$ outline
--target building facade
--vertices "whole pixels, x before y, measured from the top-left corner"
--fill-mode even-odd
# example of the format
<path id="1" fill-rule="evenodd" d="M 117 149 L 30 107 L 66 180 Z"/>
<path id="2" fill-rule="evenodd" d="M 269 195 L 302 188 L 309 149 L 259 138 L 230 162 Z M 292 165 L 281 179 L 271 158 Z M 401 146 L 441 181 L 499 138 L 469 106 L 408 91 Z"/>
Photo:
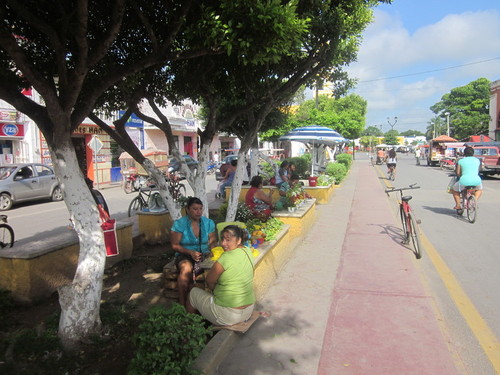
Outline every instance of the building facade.
<path id="1" fill-rule="evenodd" d="M 490 117 L 489 130 L 489 137 L 497 141 L 500 141 L 500 80 L 496 80 L 490 84 L 490 98 L 489 113 Z"/>

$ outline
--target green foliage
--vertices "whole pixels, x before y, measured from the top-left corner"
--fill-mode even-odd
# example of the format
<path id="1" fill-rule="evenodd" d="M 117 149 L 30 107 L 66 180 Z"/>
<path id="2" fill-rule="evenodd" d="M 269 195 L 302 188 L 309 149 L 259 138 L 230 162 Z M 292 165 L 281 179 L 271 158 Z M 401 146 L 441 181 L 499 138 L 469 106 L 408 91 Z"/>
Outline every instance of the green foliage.
<path id="1" fill-rule="evenodd" d="M 337 162 L 344 164 L 346 166 L 347 170 L 349 170 L 351 166 L 353 158 L 351 154 L 337 154 L 336 157 Z"/>
<path id="2" fill-rule="evenodd" d="M 176 375 L 194 374 L 199 373 L 192 369 L 191 365 L 206 344 L 207 340 L 210 335 L 211 329 L 205 327 L 201 316 L 193 314 L 187 314 L 183 306 L 176 303 L 168 310 L 161 306 L 154 307 L 149 311 L 147 319 L 140 325 L 138 333 L 134 336 L 133 341 L 137 348 L 137 352 L 131 363 L 128 374 L 133 375 L 163 374 Z"/>
<path id="3" fill-rule="evenodd" d="M 254 231 L 258 230 L 262 231 L 265 235 L 266 241 L 275 240 L 277 233 L 282 229 L 283 223 L 278 218 L 271 217 L 266 221 L 264 222 L 256 218 L 248 221 L 246 224 L 247 229 L 251 236 Z"/>
<path id="4" fill-rule="evenodd" d="M 484 78 L 480 78 L 466 85 L 452 89 L 449 93 L 444 94 L 439 102 L 429 108 L 437 115 L 442 118 L 445 126 L 447 125 L 447 119 L 446 112 L 450 113 L 449 117 L 450 135 L 455 138 L 461 140 L 466 140 L 472 135 L 487 134 L 489 123 L 490 80 Z M 431 125 L 430 130 L 428 127 L 428 132 L 433 130 Z"/>
<path id="5" fill-rule="evenodd" d="M 237 210 L 236 212 L 235 221 L 247 222 L 248 221 L 256 218 L 255 216 L 244 202 L 238 202 Z M 219 208 L 218 220 L 222 222 L 226 220 L 228 206 L 228 202 L 222 204 Z"/>
<path id="6" fill-rule="evenodd" d="M 384 134 L 384 143 L 388 144 L 389 145 L 396 145 L 399 143 L 398 140 L 397 135 L 398 137 L 398 132 L 395 130 L 390 130 Z"/>
<path id="7" fill-rule="evenodd" d="M 275 170 L 273 166 L 269 163 L 267 162 L 263 162 L 260 166 L 262 170 L 262 174 L 266 176 L 264 177 L 268 179 L 270 178 L 274 176 L 275 176 Z"/>
<path id="8" fill-rule="evenodd" d="M 344 164 L 335 162 L 332 162 L 327 165 L 326 169 L 326 173 L 334 178 L 336 184 L 340 184 L 343 180 L 347 174 L 347 168 Z"/>
<path id="9" fill-rule="evenodd" d="M 366 128 L 362 133 L 363 136 L 369 136 L 376 137 L 383 136 L 383 133 L 381 129 L 376 126 L 370 126 Z"/>
<path id="10" fill-rule="evenodd" d="M 420 136 L 424 136 L 424 133 L 420 132 L 422 131 L 414 130 L 411 129 L 400 133 L 399 134 L 400 136 L 411 137 Z"/>
<path id="11" fill-rule="evenodd" d="M 304 154 L 304 155 L 296 157 L 289 158 L 285 159 L 287 160 L 294 163 L 296 167 L 295 173 L 299 175 L 300 178 L 304 178 L 310 174 L 311 164 L 311 155 L 309 154 Z"/>
<path id="12" fill-rule="evenodd" d="M 319 186 L 328 186 L 335 183 L 335 178 L 332 176 L 328 174 L 324 174 L 324 173 L 319 176 L 318 175 L 317 184 Z"/>

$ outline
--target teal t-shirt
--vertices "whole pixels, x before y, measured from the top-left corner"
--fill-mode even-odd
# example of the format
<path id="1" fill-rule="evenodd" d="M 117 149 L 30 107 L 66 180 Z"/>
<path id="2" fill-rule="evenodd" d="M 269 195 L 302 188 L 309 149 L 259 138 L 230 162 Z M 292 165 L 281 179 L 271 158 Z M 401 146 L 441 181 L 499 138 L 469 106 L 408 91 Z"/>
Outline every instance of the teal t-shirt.
<path id="1" fill-rule="evenodd" d="M 225 307 L 239 307 L 255 303 L 255 297 L 253 287 L 253 277 L 254 273 L 253 266 L 253 256 L 250 248 L 246 247 L 224 252 L 217 261 L 224 269 L 217 282 L 214 292 L 214 301 L 217 305 Z"/>
<path id="2" fill-rule="evenodd" d="M 458 163 L 461 168 L 461 176 L 459 181 L 462 186 L 477 186 L 481 184 L 481 179 L 479 176 L 479 172 L 480 160 L 473 156 L 465 157 L 459 160 Z"/>
<path id="3" fill-rule="evenodd" d="M 187 215 L 175 221 L 172 226 L 171 230 L 182 234 L 182 237 L 180 243 L 181 246 L 190 250 L 200 251 L 200 242 L 199 238 L 195 236 L 192 229 L 191 222 Z M 208 244 L 209 238 L 209 234 L 215 231 L 215 225 L 214 221 L 208 218 L 202 216 L 200 219 L 201 221 L 200 226 L 202 234 L 201 237 L 201 253 L 208 253 L 210 250 Z M 179 253 L 174 254 L 177 256 Z"/>

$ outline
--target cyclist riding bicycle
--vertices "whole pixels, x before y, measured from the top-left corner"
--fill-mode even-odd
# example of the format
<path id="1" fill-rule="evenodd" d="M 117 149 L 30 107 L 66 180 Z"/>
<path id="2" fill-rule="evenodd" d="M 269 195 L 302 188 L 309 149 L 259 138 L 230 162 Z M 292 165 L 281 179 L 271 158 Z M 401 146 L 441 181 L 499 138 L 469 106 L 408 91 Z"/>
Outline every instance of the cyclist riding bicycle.
<path id="1" fill-rule="evenodd" d="M 391 170 L 394 178 L 396 173 L 397 158 L 396 153 L 394 149 L 390 149 L 386 158 L 386 161 L 388 169 L 388 174 L 392 173 L 391 172 Z"/>
<path id="2" fill-rule="evenodd" d="M 475 190 L 474 195 L 477 201 L 482 194 L 482 183 L 479 175 L 480 161 L 478 158 L 474 157 L 474 150 L 471 146 L 464 149 L 464 157 L 458 160 L 456 168 L 457 182 L 452 187 L 452 192 L 455 203 L 454 209 L 458 210 L 462 209 L 461 204 L 460 194 L 465 187 L 473 185 Z"/>

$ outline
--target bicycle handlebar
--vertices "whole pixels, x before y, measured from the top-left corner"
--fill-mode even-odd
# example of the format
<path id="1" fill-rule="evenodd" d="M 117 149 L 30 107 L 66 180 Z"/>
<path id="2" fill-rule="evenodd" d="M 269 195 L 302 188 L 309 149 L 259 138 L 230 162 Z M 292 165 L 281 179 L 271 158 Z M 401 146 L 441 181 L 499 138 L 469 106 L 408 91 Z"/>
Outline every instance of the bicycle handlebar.
<path id="1" fill-rule="evenodd" d="M 415 183 L 408 186 L 409 187 L 400 188 L 396 188 L 386 189 L 385 192 L 387 194 L 392 192 L 399 191 L 401 192 L 405 190 L 419 189 L 420 187 L 421 186 L 417 186 L 416 187 L 417 183 Z"/>

